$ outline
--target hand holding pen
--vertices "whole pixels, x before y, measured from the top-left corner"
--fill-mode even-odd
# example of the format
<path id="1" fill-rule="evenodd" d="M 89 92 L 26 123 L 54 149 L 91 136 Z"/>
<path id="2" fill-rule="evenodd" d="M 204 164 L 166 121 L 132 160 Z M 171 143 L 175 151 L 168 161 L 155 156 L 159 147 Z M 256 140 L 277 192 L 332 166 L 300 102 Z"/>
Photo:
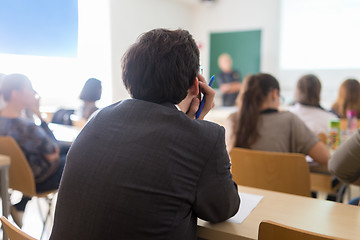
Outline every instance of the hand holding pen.
<path id="1" fill-rule="evenodd" d="M 209 82 L 209 86 L 206 82 L 203 76 L 199 74 L 198 75 L 197 77 L 199 81 L 199 91 L 203 94 L 203 98 L 200 103 L 198 111 L 196 113 L 196 119 L 204 119 L 205 115 L 215 106 L 214 102 L 215 92 L 211 87 L 213 83 L 215 76 L 212 76 Z"/>

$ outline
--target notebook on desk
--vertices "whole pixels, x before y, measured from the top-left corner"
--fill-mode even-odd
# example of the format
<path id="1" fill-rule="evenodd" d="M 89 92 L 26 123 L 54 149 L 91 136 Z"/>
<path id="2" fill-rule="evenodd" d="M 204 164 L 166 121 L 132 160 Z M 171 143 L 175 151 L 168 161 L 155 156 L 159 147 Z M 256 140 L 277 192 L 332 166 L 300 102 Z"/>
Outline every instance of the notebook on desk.
<path id="1" fill-rule="evenodd" d="M 234 216 L 226 221 L 230 222 L 237 223 L 242 223 L 246 218 L 253 210 L 259 203 L 263 198 L 263 196 L 259 195 L 252 194 L 240 192 L 237 194 L 239 194 L 240 200 L 241 200 L 239 209 L 235 216 Z"/>

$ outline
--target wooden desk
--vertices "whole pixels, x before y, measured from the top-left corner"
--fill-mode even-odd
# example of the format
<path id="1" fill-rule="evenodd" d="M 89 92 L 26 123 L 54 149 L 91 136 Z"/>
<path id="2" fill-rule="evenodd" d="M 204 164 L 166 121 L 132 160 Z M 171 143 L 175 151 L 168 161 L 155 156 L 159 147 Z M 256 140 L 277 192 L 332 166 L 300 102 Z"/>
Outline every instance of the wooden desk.
<path id="1" fill-rule="evenodd" d="M 10 157 L 4 155 L 0 155 L 0 170 L 1 190 L 2 208 L 3 216 L 4 216 L 8 218 L 10 210 L 10 202 L 8 190 L 9 179 L 8 176 L 8 171 L 10 164 Z M 4 230 L 3 233 L 3 240 L 8 239 L 6 234 Z"/>
<path id="2" fill-rule="evenodd" d="M 52 123 L 49 123 L 48 125 L 50 129 L 53 133 L 55 137 L 57 140 L 62 142 L 72 144 L 75 139 L 78 135 L 80 132 L 82 130 L 74 126 L 70 126 Z"/>
<path id="3" fill-rule="evenodd" d="M 239 192 L 243 192 L 265 196 L 251 214 L 240 224 L 225 222 L 216 224 L 212 224 L 198 219 L 198 237 L 206 239 L 213 240 L 217 239 L 222 240 L 257 239 L 258 235 L 258 229 L 259 225 L 262 220 L 270 220 L 290 226 L 314 232 L 347 239 L 360 239 L 360 207 L 347 205 L 339 203 L 282 193 L 253 188 L 247 187 L 239 186 Z"/>

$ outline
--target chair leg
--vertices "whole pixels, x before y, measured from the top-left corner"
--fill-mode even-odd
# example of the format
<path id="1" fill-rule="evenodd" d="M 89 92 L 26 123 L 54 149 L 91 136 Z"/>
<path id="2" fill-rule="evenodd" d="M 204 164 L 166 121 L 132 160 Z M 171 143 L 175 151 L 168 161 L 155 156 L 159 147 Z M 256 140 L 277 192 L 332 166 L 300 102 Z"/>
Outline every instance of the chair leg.
<path id="1" fill-rule="evenodd" d="M 338 190 L 336 194 L 336 202 L 343 202 L 343 198 L 346 190 L 348 188 L 348 184 L 342 184 Z"/>
<path id="2" fill-rule="evenodd" d="M 43 212 L 41 208 L 39 198 L 37 200 L 40 215 L 43 222 L 43 228 L 40 239 L 38 240 L 41 240 L 43 237 L 46 227 L 46 225 L 51 214 L 52 203 L 53 201 L 53 197 L 49 198 L 45 198 L 46 201 L 48 206 L 48 209 L 45 216 L 44 217 Z"/>

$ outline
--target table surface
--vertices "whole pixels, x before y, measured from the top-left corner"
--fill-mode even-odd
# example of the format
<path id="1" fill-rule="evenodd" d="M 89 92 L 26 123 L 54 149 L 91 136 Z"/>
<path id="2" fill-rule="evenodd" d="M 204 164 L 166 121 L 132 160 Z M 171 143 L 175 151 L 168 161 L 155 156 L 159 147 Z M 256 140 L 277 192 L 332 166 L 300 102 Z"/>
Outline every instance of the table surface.
<path id="1" fill-rule="evenodd" d="M 202 220 L 198 220 L 198 236 L 209 240 L 214 239 L 230 240 L 235 239 L 257 239 L 258 235 L 258 229 L 259 225 L 262 220 L 270 220 L 293 227 L 331 236 L 349 239 L 360 239 L 360 207 L 356 206 L 352 206 L 334 202 L 270 191 L 248 187 L 239 186 L 239 192 L 248 193 L 265 196 L 258 205 L 241 224 L 226 222 L 215 224 L 211 224 Z"/>
<path id="2" fill-rule="evenodd" d="M 82 130 L 76 127 L 52 123 L 49 123 L 48 125 L 50 129 L 53 133 L 55 137 L 58 141 L 69 143 L 72 143 L 80 132 Z"/>

